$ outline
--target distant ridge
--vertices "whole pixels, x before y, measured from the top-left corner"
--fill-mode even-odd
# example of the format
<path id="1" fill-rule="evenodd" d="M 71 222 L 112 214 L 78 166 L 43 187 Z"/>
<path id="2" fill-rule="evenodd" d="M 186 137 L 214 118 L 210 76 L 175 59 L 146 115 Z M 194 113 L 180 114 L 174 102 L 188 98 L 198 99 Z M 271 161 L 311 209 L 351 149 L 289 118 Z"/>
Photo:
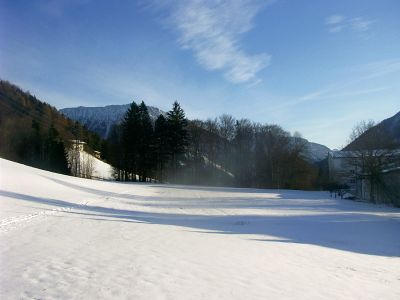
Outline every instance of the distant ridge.
<path id="1" fill-rule="evenodd" d="M 398 113 L 393 116 L 389 118 L 384 120 L 381 122 L 387 132 L 396 142 L 400 144 L 400 110 Z"/>
<path id="2" fill-rule="evenodd" d="M 385 119 L 365 132 L 356 139 L 346 146 L 343 150 L 353 150 L 362 145 L 365 140 L 372 134 L 378 132 L 380 129 L 380 133 L 384 132 L 386 134 L 391 138 L 392 138 L 394 142 L 400 146 L 400 111 L 396 113 L 396 114 L 389 118 Z"/>
<path id="3" fill-rule="evenodd" d="M 113 125 L 119 123 L 128 109 L 131 104 L 124 104 L 122 105 L 109 105 L 102 107 L 86 107 L 82 106 L 71 108 L 64 108 L 59 111 L 64 114 L 64 115 L 73 120 L 77 121 L 86 126 L 86 128 L 98 134 L 105 139 L 107 138 Z M 166 113 L 155 107 L 149 106 L 148 107 L 150 117 L 154 122 L 160 114 L 164 114 Z"/>

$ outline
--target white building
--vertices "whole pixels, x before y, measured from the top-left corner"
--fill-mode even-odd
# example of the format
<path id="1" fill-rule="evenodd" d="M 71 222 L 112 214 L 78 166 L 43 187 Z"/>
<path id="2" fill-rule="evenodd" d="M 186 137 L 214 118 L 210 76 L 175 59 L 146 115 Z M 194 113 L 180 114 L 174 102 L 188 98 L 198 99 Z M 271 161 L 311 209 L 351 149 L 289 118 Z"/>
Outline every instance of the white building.
<path id="1" fill-rule="evenodd" d="M 76 150 L 83 151 L 86 144 L 86 142 L 79 140 L 69 140 L 70 145 L 71 149 Z"/>

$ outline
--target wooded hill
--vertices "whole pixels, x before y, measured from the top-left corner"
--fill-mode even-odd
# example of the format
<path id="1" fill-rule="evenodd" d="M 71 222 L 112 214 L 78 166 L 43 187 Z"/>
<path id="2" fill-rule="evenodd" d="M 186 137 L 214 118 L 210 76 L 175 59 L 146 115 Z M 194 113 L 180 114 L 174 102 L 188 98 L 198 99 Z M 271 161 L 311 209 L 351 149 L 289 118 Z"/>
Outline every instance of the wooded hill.
<path id="1" fill-rule="evenodd" d="M 96 150 L 100 150 L 102 143 L 101 137 L 87 130 L 78 122 L 70 120 L 63 115 L 55 108 L 46 103 L 39 100 L 33 95 L 6 81 L 0 80 L 0 156 L 7 159 L 33 166 L 53 171 L 64 173 L 69 173 L 65 156 L 65 145 L 69 140 L 78 139 L 86 142 L 91 149 Z"/>
<path id="2" fill-rule="evenodd" d="M 371 121 L 366 122 L 362 122 L 356 126 L 353 130 L 353 137 L 350 137 L 351 141 L 343 150 L 378 149 L 400 148 L 400 112 L 399 112 L 391 117 L 386 119 L 381 122 L 377 124 Z"/>

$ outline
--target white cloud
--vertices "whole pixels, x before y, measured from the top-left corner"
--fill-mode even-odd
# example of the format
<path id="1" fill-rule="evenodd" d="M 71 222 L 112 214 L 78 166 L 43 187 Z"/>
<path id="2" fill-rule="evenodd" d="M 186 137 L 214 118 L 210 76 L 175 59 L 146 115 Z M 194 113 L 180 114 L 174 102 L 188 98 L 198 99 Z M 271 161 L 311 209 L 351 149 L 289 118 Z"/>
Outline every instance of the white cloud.
<path id="1" fill-rule="evenodd" d="M 341 15 L 332 15 L 328 17 L 327 17 L 325 21 L 326 24 L 329 25 L 334 25 L 340 23 L 344 21 L 345 17 Z"/>
<path id="2" fill-rule="evenodd" d="M 374 22 L 370 20 L 361 17 L 357 17 L 351 18 L 341 15 L 330 15 L 332 16 L 328 16 L 325 20 L 325 24 L 328 28 L 329 32 L 333 33 L 337 33 L 346 30 L 350 30 L 354 32 L 364 32 L 369 30 L 371 26 Z"/>
<path id="3" fill-rule="evenodd" d="M 240 44 L 240 36 L 253 28 L 253 21 L 255 17 L 265 5 L 256 0 L 228 0 L 212 1 L 188 0 L 186 1 L 173 1 L 170 8 L 169 22 L 179 34 L 178 42 L 182 48 L 193 51 L 195 57 L 198 63 L 208 70 L 213 70 L 222 71 L 226 79 L 234 83 L 241 83 L 253 81 L 257 81 L 257 73 L 266 67 L 270 61 L 270 55 L 264 53 L 252 55 L 247 53 Z"/>
<path id="4" fill-rule="evenodd" d="M 361 18 L 353 18 L 351 21 L 351 23 L 353 30 L 358 31 L 364 31 L 368 30 L 373 22 L 368 20 L 365 20 Z"/>

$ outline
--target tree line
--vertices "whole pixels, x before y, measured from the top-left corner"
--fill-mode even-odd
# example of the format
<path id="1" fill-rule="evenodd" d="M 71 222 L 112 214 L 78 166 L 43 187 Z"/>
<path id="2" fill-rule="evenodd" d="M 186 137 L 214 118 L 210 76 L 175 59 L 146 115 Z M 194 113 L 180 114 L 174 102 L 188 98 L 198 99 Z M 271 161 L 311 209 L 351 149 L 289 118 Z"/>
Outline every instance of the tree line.
<path id="1" fill-rule="evenodd" d="M 316 186 L 318 179 L 318 169 L 306 160 L 306 149 L 304 140 L 287 132 L 277 125 L 265 125 L 252 122 L 246 119 L 237 120 L 230 115 L 223 115 L 216 119 L 204 121 L 198 120 L 188 121 L 183 110 L 178 102 L 174 102 L 172 109 L 165 115 L 160 115 L 154 123 L 150 119 L 147 108 L 144 102 L 137 104 L 133 101 L 120 124 L 114 126 L 108 139 L 108 148 L 105 155 L 110 163 L 115 167 L 115 175 L 117 180 L 128 181 L 144 181 L 152 179 L 162 182 L 169 182 L 191 184 L 219 185 L 245 187 L 274 188 L 289 188 L 310 189 Z"/>

